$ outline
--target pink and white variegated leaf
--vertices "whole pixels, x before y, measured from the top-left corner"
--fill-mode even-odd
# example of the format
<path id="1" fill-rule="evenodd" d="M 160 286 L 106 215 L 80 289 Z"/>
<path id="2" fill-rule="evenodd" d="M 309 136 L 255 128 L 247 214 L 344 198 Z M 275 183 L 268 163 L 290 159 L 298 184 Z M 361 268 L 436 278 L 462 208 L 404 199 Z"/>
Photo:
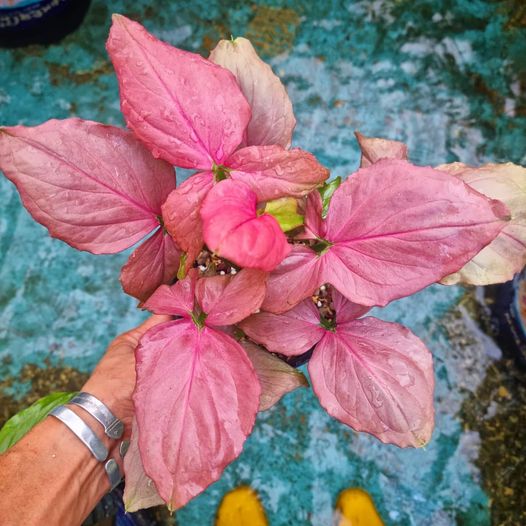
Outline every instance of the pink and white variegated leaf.
<path id="1" fill-rule="evenodd" d="M 278 223 L 270 214 L 257 215 L 257 197 L 250 187 L 240 181 L 228 179 L 216 184 L 208 193 L 201 207 L 204 240 L 208 247 L 222 257 L 226 258 L 242 267 L 255 268 L 266 271 L 274 269 L 284 258 L 290 250 L 287 240 Z"/>
<path id="2" fill-rule="evenodd" d="M 408 150 L 407 145 L 398 141 L 372 137 L 367 137 L 356 131 L 355 135 L 361 150 L 361 154 L 360 167 L 363 168 L 369 166 L 382 159 L 395 159 L 408 160 Z"/>
<path id="3" fill-rule="evenodd" d="M 153 313 L 166 315 L 179 316 L 190 318 L 194 308 L 194 300 L 197 277 L 197 270 L 191 269 L 185 279 L 181 280 L 170 286 L 166 285 L 161 285 L 148 299 L 143 305 L 143 309 L 148 310 Z"/>
<path id="4" fill-rule="evenodd" d="M 206 322 L 211 325 L 218 326 L 232 325 L 242 320 L 260 308 L 265 296 L 267 273 L 259 270 L 246 268 L 242 270 L 234 276 L 215 276 L 201 279 L 197 281 L 195 294 L 202 311 L 207 314 Z"/>
<path id="5" fill-rule="evenodd" d="M 334 193 L 324 225 L 326 246 L 318 255 L 308 247 L 297 249 L 276 268 L 267 282 L 267 296 L 262 308 L 280 313 L 308 296 L 322 283 L 329 283 L 351 301 L 366 306 L 383 306 L 395 299 L 410 295 L 458 270 L 498 235 L 509 219 L 509 212 L 502 202 L 490 199 L 472 189 L 457 178 L 427 167 L 417 167 L 403 160 L 380 160 L 369 167 L 361 169 L 346 180 Z M 311 221 L 311 230 L 317 227 Z"/>
<path id="6" fill-rule="evenodd" d="M 256 193 L 259 202 L 277 199 L 284 196 L 301 197 L 307 194 L 326 180 L 329 174 L 328 170 L 320 164 L 312 154 L 298 148 L 288 150 L 276 145 L 254 146 L 244 148 L 237 151 L 228 159 L 228 165 L 232 179 L 243 181 Z"/>
<path id="7" fill-rule="evenodd" d="M 52 120 L 35 127 L 20 126 L 0 128 L 0 167 L 8 178 L 16 185 L 24 205 L 34 219 L 46 227 L 52 236 L 61 239 L 75 248 L 98 254 L 119 252 L 131 246 L 159 226 L 158 218 L 162 204 L 175 185 L 174 169 L 165 162 L 154 159 L 150 153 L 130 132 L 111 126 L 73 118 L 64 120 Z"/>
<path id="8" fill-rule="evenodd" d="M 190 267 L 201 251 L 203 244 L 202 224 L 200 210 L 202 202 L 213 185 L 213 174 L 209 172 L 202 172 L 194 175 L 185 181 L 176 189 L 171 192 L 162 207 L 162 215 L 165 228 L 175 240 L 177 244 L 187 255 L 187 269 Z"/>
<path id="9" fill-rule="evenodd" d="M 419 447 L 425 445 L 430 439 L 434 424 L 433 394 L 434 384 L 432 357 L 422 341 L 403 326 L 367 317 L 338 326 L 335 333 L 327 331 L 321 342 L 317 345 L 308 366 L 313 389 L 321 404 L 330 415 L 356 430 L 369 433 L 386 443 L 391 443 L 401 447 Z"/>
<path id="10" fill-rule="evenodd" d="M 259 404 L 260 387 L 256 373 L 243 348 L 232 337 L 208 327 L 199 330 L 191 321 L 182 319 L 157 326 L 144 335 L 136 352 L 137 383 L 134 398 L 139 434 L 139 446 L 146 475 L 153 479 L 160 495 L 171 509 L 179 509 L 220 477 L 225 467 L 240 454 L 246 438 L 252 429 Z"/>
<path id="11" fill-rule="evenodd" d="M 492 242 L 478 253 L 460 270 L 444 278 L 441 283 L 449 285 L 458 283 L 476 285 L 487 285 L 505 282 L 509 280 L 526 265 L 526 168 L 511 163 L 499 164 L 488 164 L 477 168 L 468 166 L 461 163 L 454 163 L 438 166 L 437 169 L 455 175 L 471 187 L 490 198 L 502 201 L 508 208 L 512 218 Z"/>
<path id="12" fill-rule="evenodd" d="M 181 167 L 205 170 L 211 170 L 214 163 L 220 165 L 240 144 L 251 116 L 250 107 L 231 72 L 193 53 L 180 50 L 157 39 L 146 31 L 143 26 L 120 15 L 113 15 L 113 22 L 107 44 L 107 49 L 116 71 L 120 90 L 121 108 L 128 125 L 153 154 Z"/>
<path id="13" fill-rule="evenodd" d="M 309 384 L 305 376 L 299 371 L 263 348 L 247 340 L 242 340 L 241 343 L 253 365 L 259 380 L 261 387 L 261 394 L 260 398 L 259 411 L 266 411 L 276 404 L 284 395 L 300 387 L 308 387 Z"/>
<path id="14" fill-rule="evenodd" d="M 318 312 L 311 299 L 306 299 L 290 310 L 281 314 L 274 314 L 270 312 L 261 312 L 253 315 L 239 323 L 239 327 L 254 341 L 263 345 L 270 351 L 288 356 L 301 355 L 314 346 L 323 336 L 325 332 L 321 326 Z"/>
<path id="15" fill-rule="evenodd" d="M 161 227 L 157 232 L 142 244 L 132 253 L 127 262 L 121 269 L 120 279 L 124 292 L 144 302 L 148 299 L 158 286 L 171 283 L 175 280 L 179 266 L 181 253 L 170 235 L 163 232 Z"/>
<path id="16" fill-rule="evenodd" d="M 153 482 L 145 473 L 139 451 L 138 436 L 138 430 L 136 418 L 134 418 L 132 424 L 132 429 L 130 443 L 124 459 L 124 463 L 125 485 L 123 497 L 125 508 L 128 513 L 164 504 L 164 500 L 159 495 Z"/>
<path id="17" fill-rule="evenodd" d="M 286 148 L 290 146 L 293 132 L 296 122 L 293 112 L 292 105 L 285 88 L 279 79 L 268 65 L 260 59 L 249 40 L 241 37 L 234 40 L 221 40 L 211 53 L 209 59 L 213 62 L 231 71 L 234 75 L 243 93 L 251 106 L 252 116 L 247 129 L 247 145 L 280 145 Z"/>

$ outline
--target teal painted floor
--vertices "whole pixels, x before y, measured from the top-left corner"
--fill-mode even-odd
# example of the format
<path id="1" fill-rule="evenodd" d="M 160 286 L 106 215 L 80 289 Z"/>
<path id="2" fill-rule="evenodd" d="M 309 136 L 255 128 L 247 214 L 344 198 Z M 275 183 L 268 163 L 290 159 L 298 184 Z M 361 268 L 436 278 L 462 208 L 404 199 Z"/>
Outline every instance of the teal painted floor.
<path id="1" fill-rule="evenodd" d="M 248 3 L 212 0 L 187 2 L 115 1 L 94 0 L 83 26 L 59 45 L 0 51 L 0 124 L 36 124 L 53 117 L 78 116 L 121 126 L 117 84 L 104 49 L 111 13 L 117 11 L 142 21 L 156 35 L 178 46 L 205 54 L 219 38 L 244 35 L 251 39 L 287 85 L 298 119 L 294 144 L 311 151 L 337 175 L 345 176 L 355 169 L 360 156 L 352 132 L 391 137 L 408 142 L 413 162 L 432 165 L 459 160 L 475 164 L 508 160 L 526 165 L 526 9 L 521 0 L 367 1 L 261 1 Z M 435 356 L 437 425 L 432 441 L 425 450 L 400 450 L 355 433 L 328 418 L 308 389 L 288 395 L 278 406 L 261 415 L 241 457 L 227 469 L 222 479 L 175 515 L 178 525 L 212 524 L 216 508 L 225 492 L 244 482 L 258 490 L 272 526 L 331 525 L 332 507 L 340 489 L 358 485 L 371 493 L 386 524 L 396 526 L 521 524 L 520 495 L 484 466 L 487 436 L 466 425 L 465 406 L 480 395 L 489 371 L 502 364 L 500 349 L 480 330 L 470 314 L 477 298 L 461 289 L 434 286 L 412 297 L 395 303 L 376 314 L 406 324 L 426 342 Z M 112 337 L 138 323 L 144 316 L 120 289 L 117 273 L 128 255 L 98 256 L 77 252 L 49 236 L 24 210 L 12 184 L 0 178 L 0 358 L 11 358 L 3 367 L 4 377 L 16 377 L 25 363 L 65 365 L 89 372 Z M 490 401 L 481 404 L 477 418 L 484 420 Z M 517 469 L 512 460 L 501 469 Z M 15 392 L 22 394 L 26 385 L 16 385 Z"/>

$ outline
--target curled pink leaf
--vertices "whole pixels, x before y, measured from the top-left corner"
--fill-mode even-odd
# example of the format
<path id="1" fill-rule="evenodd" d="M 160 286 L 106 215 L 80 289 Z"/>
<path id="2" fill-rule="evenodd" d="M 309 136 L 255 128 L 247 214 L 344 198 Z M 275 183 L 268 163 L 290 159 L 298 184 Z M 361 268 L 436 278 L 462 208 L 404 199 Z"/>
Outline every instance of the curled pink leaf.
<path id="1" fill-rule="evenodd" d="M 252 116 L 247 129 L 247 145 L 280 145 L 286 148 L 290 146 L 292 135 L 296 122 L 294 116 L 291 102 L 283 85 L 279 79 L 268 65 L 260 59 L 249 40 L 241 37 L 234 40 L 221 40 L 211 53 L 209 58 L 213 62 L 231 71 L 235 77 L 252 110 Z"/>
<path id="2" fill-rule="evenodd" d="M 127 262 L 122 268 L 120 278 L 123 289 L 126 293 L 142 301 L 146 301 L 159 285 L 172 283 L 176 279 L 181 253 L 169 234 L 165 234 L 160 227 L 157 232 L 142 244 L 132 253 Z"/>
<path id="3" fill-rule="evenodd" d="M 477 285 L 486 285 L 505 282 L 509 280 L 526 265 L 526 168 L 511 163 L 499 164 L 488 164 L 477 168 L 468 166 L 461 163 L 453 163 L 446 165 L 441 165 L 436 169 L 455 175 L 471 187 L 490 198 L 502 201 L 509 209 L 511 218 L 495 239 L 478 253 L 463 267 L 458 271 L 444 278 L 441 283 L 449 285 L 459 283 Z"/>
<path id="4" fill-rule="evenodd" d="M 200 211 L 203 224 L 204 241 L 210 249 L 240 266 L 268 271 L 274 269 L 290 251 L 286 238 L 275 219 L 267 214 L 258 215 L 256 194 L 244 183 L 227 179 L 216 184 L 209 192 L 204 200 Z"/>
<path id="5" fill-rule="evenodd" d="M 126 511 L 128 513 L 164 504 L 163 500 L 159 495 L 153 482 L 145 473 L 139 451 L 138 436 L 138 429 L 135 417 L 132 423 L 132 430 L 130 442 L 128 450 L 124 458 L 124 463 L 125 485 L 123 499 Z"/>
<path id="6" fill-rule="evenodd" d="M 162 215 L 165 228 L 175 240 L 177 244 L 187 255 L 187 262 L 188 268 L 198 256 L 203 246 L 203 239 L 200 209 L 202 202 L 213 185 L 213 174 L 209 172 L 202 172 L 194 175 L 185 181 L 176 189 L 171 192 L 162 207 Z"/>
<path id="7" fill-rule="evenodd" d="M 360 167 L 363 168 L 369 166 L 382 159 L 395 159 L 408 160 L 408 147 L 403 143 L 398 141 L 379 138 L 367 137 L 358 132 L 354 132 L 361 150 L 361 156 Z"/>
<path id="8" fill-rule="evenodd" d="M 338 326 L 335 333 L 327 332 L 315 350 L 308 367 L 313 388 L 322 405 L 330 415 L 358 431 L 370 433 L 386 443 L 392 443 L 400 447 L 419 447 L 425 445 L 430 439 L 434 423 L 433 395 L 434 381 L 431 355 L 422 342 L 406 328 L 399 325 L 368 317 Z"/>
<path id="9" fill-rule="evenodd" d="M 159 226 L 158 217 L 161 205 L 175 185 L 175 175 L 172 167 L 163 161 L 155 160 L 132 134 L 118 128 L 73 118 L 64 120 L 52 120 L 35 127 L 18 126 L 0 129 L 0 167 L 8 178 L 17 186 L 24 205 L 34 219 L 46 227 L 52 236 L 61 239 L 76 248 L 98 254 L 119 252 L 131 246 Z"/>
<path id="10" fill-rule="evenodd" d="M 228 335 L 205 326 L 200 331 L 190 320 L 178 320 L 156 326 L 144 335 L 136 352 L 137 383 L 134 397 L 139 434 L 139 447 L 146 474 L 153 479 L 160 494 L 171 509 L 178 509 L 220 477 L 225 467 L 240 454 L 247 435 L 251 432 L 259 405 L 260 387 L 255 371 L 243 348 Z"/>
<path id="11" fill-rule="evenodd" d="M 336 313 L 336 320 L 337 324 L 341 324 L 346 323 L 361 317 L 369 311 L 370 307 L 359 305 L 350 301 L 335 289 L 332 289 L 332 297 L 333 307 Z"/>
<path id="12" fill-rule="evenodd" d="M 146 31 L 143 26 L 120 15 L 113 15 L 113 22 L 107 44 L 107 49 L 114 66 L 119 83 L 122 110 L 128 125 L 153 154 L 181 167 L 210 170 L 214 163 L 220 165 L 240 144 L 251 116 L 250 108 L 232 73 L 195 54 L 180 50 L 157 39 Z"/>
<path id="13" fill-rule="evenodd" d="M 215 276 L 198 280 L 196 287 L 196 297 L 202 309 L 207 315 L 206 324 L 217 326 L 223 326 L 232 325 L 242 320 L 257 310 L 261 305 L 265 296 L 267 273 L 254 269 L 243 269 L 234 276 Z"/>
<path id="14" fill-rule="evenodd" d="M 256 342 L 262 344 L 270 351 L 288 356 L 301 355 L 310 349 L 323 337 L 325 330 L 321 327 L 319 314 L 311 299 L 307 299 L 292 309 L 282 314 L 275 314 L 268 312 L 261 312 L 253 315 L 242 321 L 239 325 L 246 335 Z"/>
<path id="15" fill-rule="evenodd" d="M 329 171 L 319 163 L 312 154 L 303 150 L 296 148 L 288 150 L 276 145 L 267 146 L 251 146 L 236 151 L 227 161 L 230 170 L 232 179 L 243 181 L 255 192 L 259 201 L 267 201 L 286 196 L 299 197 L 306 195 L 328 178 Z"/>
<path id="16" fill-rule="evenodd" d="M 261 394 L 260 398 L 259 411 L 265 411 L 273 406 L 286 394 L 300 387 L 308 387 L 309 383 L 302 373 L 279 358 L 270 353 L 263 348 L 247 340 L 243 340 L 241 343 L 253 365 L 261 386 Z"/>

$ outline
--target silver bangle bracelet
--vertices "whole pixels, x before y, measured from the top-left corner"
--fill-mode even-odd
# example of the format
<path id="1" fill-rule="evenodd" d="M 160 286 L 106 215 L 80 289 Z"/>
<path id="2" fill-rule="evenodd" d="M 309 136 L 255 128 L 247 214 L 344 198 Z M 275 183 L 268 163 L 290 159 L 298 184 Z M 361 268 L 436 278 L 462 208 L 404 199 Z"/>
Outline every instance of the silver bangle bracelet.
<path id="1" fill-rule="evenodd" d="M 103 462 L 108 457 L 108 450 L 98 437 L 82 419 L 70 409 L 64 406 L 58 406 L 52 410 L 49 414 L 61 421 L 82 441 L 98 461 Z"/>
<path id="2" fill-rule="evenodd" d="M 86 411 L 104 427 L 105 434 L 110 438 L 117 439 L 122 436 L 124 429 L 123 423 L 117 418 L 113 414 L 107 407 L 107 406 L 90 393 L 82 392 L 73 397 L 68 403 L 77 405 Z"/>

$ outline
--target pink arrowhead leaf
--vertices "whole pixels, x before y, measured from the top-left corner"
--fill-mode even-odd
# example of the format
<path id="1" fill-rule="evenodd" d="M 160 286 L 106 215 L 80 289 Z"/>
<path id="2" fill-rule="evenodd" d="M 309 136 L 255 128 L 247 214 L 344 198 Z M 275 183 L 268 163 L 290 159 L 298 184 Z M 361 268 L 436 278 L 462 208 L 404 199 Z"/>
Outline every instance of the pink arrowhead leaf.
<path id="1" fill-rule="evenodd" d="M 449 285 L 459 283 L 477 285 L 486 285 L 505 282 L 509 280 L 526 265 L 526 168 L 511 163 L 501 164 L 489 164 L 476 168 L 459 163 L 438 166 L 437 170 L 444 171 L 456 176 L 474 189 L 490 198 L 502 201 L 509 208 L 511 219 L 492 242 L 482 250 L 460 270 L 444 278 L 441 283 Z"/>
<path id="2" fill-rule="evenodd" d="M 329 171 L 319 163 L 313 155 L 303 150 L 296 148 L 288 150 L 276 145 L 254 146 L 241 149 L 230 156 L 227 162 L 232 179 L 243 181 L 255 192 L 259 201 L 266 201 L 285 196 L 300 197 L 306 195 L 328 178 Z"/>
<path id="3" fill-rule="evenodd" d="M 259 404 L 260 388 L 254 368 L 241 346 L 228 335 L 205 326 L 200 331 L 191 321 L 183 319 L 163 324 L 149 330 L 142 339 L 136 353 L 137 383 L 134 396 L 139 432 L 139 444 L 145 471 L 155 482 L 160 495 L 172 509 L 180 508 L 220 477 L 225 467 L 240 454 L 245 440 L 252 429 Z"/>
<path id="4" fill-rule="evenodd" d="M 211 170 L 214 163 L 220 165 L 240 144 L 251 116 L 250 108 L 231 72 L 195 54 L 180 50 L 157 39 L 147 32 L 143 26 L 120 15 L 113 15 L 113 22 L 107 44 L 107 49 L 116 71 L 119 83 L 122 110 L 128 125 L 153 154 L 181 167 Z"/>
<path id="5" fill-rule="evenodd" d="M 226 258 L 242 267 L 255 268 L 267 271 L 274 269 L 290 251 L 286 238 L 275 219 L 267 214 L 258 215 L 256 194 L 244 183 L 228 179 L 218 183 L 211 189 L 203 202 L 201 209 L 201 216 L 203 223 L 204 240 L 208 247 L 222 257 Z"/>
<path id="6" fill-rule="evenodd" d="M 395 159 L 408 160 L 408 150 L 406 145 L 402 142 L 380 138 L 367 137 L 358 132 L 354 132 L 361 150 L 361 156 L 360 167 L 363 168 L 369 166 L 382 159 Z"/>
<path id="7" fill-rule="evenodd" d="M 310 295 L 321 284 L 330 283 L 351 301 L 365 306 L 384 305 L 391 301 L 414 293 L 459 269 L 485 246 L 493 240 L 505 225 L 508 218 L 508 211 L 500 201 L 491 200 L 470 188 L 457 178 L 426 167 L 417 167 L 400 160 L 381 160 L 367 168 L 361 169 L 346 180 L 333 195 L 318 252 L 306 247 L 294 250 L 271 275 L 267 283 L 267 296 L 262 308 L 275 312 L 283 312 Z M 310 222 L 310 230 L 316 230 L 316 223 Z M 321 231 L 312 233 L 321 238 Z"/>
<path id="8" fill-rule="evenodd" d="M 162 161 L 157 160 L 128 132 L 117 128 L 79 119 L 60 120 L 52 120 L 35 127 L 18 126 L 0 129 L 0 166 L 4 173 L 18 188 L 24 205 L 36 221 L 44 225 L 52 235 L 79 249 L 98 254 L 119 252 L 131 246 L 159 226 L 158 217 L 161 205 L 175 185 L 174 169 Z"/>
<path id="9" fill-rule="evenodd" d="M 320 324 L 320 318 L 318 312 L 311 299 L 307 299 L 292 309 L 280 315 L 267 312 L 260 312 L 242 321 L 239 326 L 248 337 L 263 345 L 270 351 L 288 356 L 301 355 L 314 346 L 323 336 L 325 331 Z"/>
<path id="10" fill-rule="evenodd" d="M 368 317 L 338 326 L 335 333 L 327 332 L 315 350 L 308 367 L 313 388 L 322 405 L 330 415 L 355 429 L 369 433 L 386 443 L 392 443 L 402 447 L 420 447 L 430 440 L 434 420 L 433 397 L 434 380 L 431 355 L 422 342 L 405 327 Z"/>
<path id="11" fill-rule="evenodd" d="M 181 254 L 170 235 L 164 233 L 160 227 L 157 232 L 142 244 L 133 252 L 121 271 L 120 279 L 123 289 L 126 293 L 143 301 L 147 300 L 160 284 L 173 282 L 177 274 Z"/>
<path id="12" fill-rule="evenodd" d="M 203 311 L 207 313 L 207 324 L 218 326 L 232 325 L 244 319 L 259 308 L 265 296 L 267 273 L 254 269 L 244 269 L 234 276 L 216 276 L 199 280 L 196 285 L 195 295 Z"/>
<path id="13" fill-rule="evenodd" d="M 247 340 L 242 340 L 241 344 L 245 350 L 254 367 L 262 389 L 260 398 L 259 411 L 266 411 L 276 404 L 284 395 L 300 387 L 308 387 L 309 383 L 302 373 L 279 358 L 270 353 L 263 348 Z"/>
<path id="14" fill-rule="evenodd" d="M 197 257 L 202 249 L 203 243 L 202 225 L 200 211 L 202 202 L 213 185 L 213 174 L 209 172 L 202 172 L 194 175 L 185 181 L 176 189 L 171 192 L 162 208 L 162 214 L 165 227 L 175 240 L 180 248 L 187 253 L 188 268 Z"/>
<path id="15" fill-rule="evenodd" d="M 292 135 L 296 122 L 293 112 L 291 102 L 284 87 L 279 79 L 268 65 L 260 59 L 249 40 L 241 37 L 234 40 L 221 40 L 211 53 L 209 58 L 213 62 L 231 71 L 235 77 L 252 110 L 252 116 L 247 131 L 247 145 L 280 145 L 286 148 L 290 146 Z"/>
<path id="16" fill-rule="evenodd" d="M 153 482 L 145 473 L 140 455 L 138 441 L 138 430 L 136 418 L 134 418 L 132 424 L 132 432 L 129 447 L 124 459 L 125 486 L 123 498 L 127 514 L 128 513 L 164 504 L 164 500 L 159 495 Z"/>

